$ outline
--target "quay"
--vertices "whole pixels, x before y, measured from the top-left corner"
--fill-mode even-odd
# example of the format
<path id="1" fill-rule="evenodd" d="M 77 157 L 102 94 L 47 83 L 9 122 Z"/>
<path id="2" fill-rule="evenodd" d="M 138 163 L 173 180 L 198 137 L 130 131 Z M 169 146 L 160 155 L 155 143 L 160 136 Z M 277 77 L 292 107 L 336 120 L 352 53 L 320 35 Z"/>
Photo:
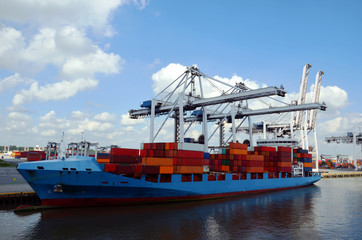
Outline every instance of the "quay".
<path id="1" fill-rule="evenodd" d="M 14 193 L 0 193 L 0 207 L 12 206 L 16 206 L 26 204 L 30 204 L 39 205 L 41 201 L 40 200 L 40 199 L 35 192 L 18 192 Z"/>
<path id="2" fill-rule="evenodd" d="M 322 178 L 336 178 L 353 177 L 362 177 L 362 172 L 358 171 L 359 172 L 354 172 L 350 171 L 348 172 L 322 172 L 321 175 Z"/>

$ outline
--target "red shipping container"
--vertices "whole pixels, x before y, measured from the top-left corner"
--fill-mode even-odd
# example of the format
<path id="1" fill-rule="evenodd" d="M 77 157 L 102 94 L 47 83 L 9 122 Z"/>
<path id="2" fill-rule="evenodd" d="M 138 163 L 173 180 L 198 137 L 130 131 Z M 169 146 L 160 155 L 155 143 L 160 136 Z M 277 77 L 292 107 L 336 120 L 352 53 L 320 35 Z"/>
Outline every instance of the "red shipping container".
<path id="1" fill-rule="evenodd" d="M 246 167 L 246 172 L 251 173 L 263 173 L 264 171 L 264 167 Z"/>
<path id="2" fill-rule="evenodd" d="M 142 165 L 135 165 L 135 173 L 141 173 L 142 171 Z"/>
<path id="3" fill-rule="evenodd" d="M 211 171 L 215 171 L 215 166 L 213 165 L 209 165 L 209 170 Z"/>
<path id="4" fill-rule="evenodd" d="M 291 167 L 278 167 L 278 171 L 281 172 L 291 172 Z"/>
<path id="5" fill-rule="evenodd" d="M 291 162 L 292 160 L 290 156 L 288 157 L 278 157 L 278 162 Z"/>
<path id="6" fill-rule="evenodd" d="M 135 172 L 135 166 L 125 166 L 117 165 L 117 175 L 124 174 L 134 174 Z"/>
<path id="7" fill-rule="evenodd" d="M 131 156 L 139 156 L 139 150 L 137 149 L 118 148 L 111 148 L 110 154 L 112 155 L 116 155 Z"/>
<path id="8" fill-rule="evenodd" d="M 278 146 L 278 152 L 287 152 L 291 153 L 291 150 L 293 150 L 289 147 Z"/>
<path id="9" fill-rule="evenodd" d="M 117 164 L 107 163 L 103 165 L 105 165 L 104 171 L 106 172 L 113 173 L 115 173 L 116 175 L 117 171 L 117 166 L 120 166 Z"/>
<path id="10" fill-rule="evenodd" d="M 301 158 L 312 158 L 312 154 L 303 153 L 299 154 L 301 155 Z"/>
<path id="11" fill-rule="evenodd" d="M 160 168 L 160 166 L 150 166 L 144 165 L 142 168 L 142 172 L 145 174 L 159 174 Z"/>
<path id="12" fill-rule="evenodd" d="M 177 164 L 175 165 L 184 166 L 200 166 L 204 165 L 203 162 L 204 159 L 194 158 L 177 158 L 177 162 L 176 162 Z"/>
<path id="13" fill-rule="evenodd" d="M 208 159 L 203 159 L 203 165 L 209 165 L 210 164 L 210 160 Z"/>
<path id="14" fill-rule="evenodd" d="M 203 159 L 204 157 L 204 152 L 200 151 L 196 151 L 182 150 L 178 150 L 177 153 L 177 157 L 182 158 L 199 158 Z"/>
<path id="15" fill-rule="evenodd" d="M 140 150 L 140 156 L 145 157 L 149 155 L 147 153 L 149 152 L 146 150 Z"/>
<path id="16" fill-rule="evenodd" d="M 246 161 L 246 167 L 264 167 L 264 162 L 259 161 L 255 161 L 249 160 L 251 161 Z"/>
<path id="17" fill-rule="evenodd" d="M 42 160 L 42 154 L 37 152 L 29 152 L 27 155 L 27 161 L 38 161 Z"/>
<path id="18" fill-rule="evenodd" d="M 278 165 L 278 167 L 291 167 L 291 162 L 279 162 Z"/>
<path id="19" fill-rule="evenodd" d="M 140 157 L 136 156 L 127 156 L 123 155 L 125 156 L 117 155 L 111 155 L 110 160 L 111 163 L 123 163 L 127 164 L 134 163 L 139 163 L 140 161 Z"/>
<path id="20" fill-rule="evenodd" d="M 291 157 L 291 155 L 292 157 L 291 152 L 287 152 L 283 151 L 285 152 L 278 152 L 278 157 L 289 157 L 287 156 Z"/>

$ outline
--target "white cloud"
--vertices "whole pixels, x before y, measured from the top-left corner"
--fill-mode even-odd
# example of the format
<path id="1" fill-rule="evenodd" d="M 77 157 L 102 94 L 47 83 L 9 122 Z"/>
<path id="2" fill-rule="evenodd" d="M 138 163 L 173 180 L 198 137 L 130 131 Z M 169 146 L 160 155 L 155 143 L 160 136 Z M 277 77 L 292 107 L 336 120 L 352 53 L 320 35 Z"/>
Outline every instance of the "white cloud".
<path id="1" fill-rule="evenodd" d="M 180 64 L 172 63 L 169 64 L 169 65 L 163 68 L 159 71 L 153 74 L 152 77 L 153 82 L 154 80 L 153 86 L 153 90 L 155 94 L 159 93 L 161 91 L 165 88 L 173 81 L 183 73 L 186 69 L 186 67 Z"/>
<path id="2" fill-rule="evenodd" d="M 55 111 L 53 110 L 43 116 L 42 116 L 38 119 L 41 121 L 50 121 L 55 120 Z"/>
<path id="3" fill-rule="evenodd" d="M 42 131 L 41 134 L 43 136 L 49 137 L 52 136 L 56 136 L 58 132 L 56 130 L 52 129 L 44 131 Z"/>
<path id="4" fill-rule="evenodd" d="M 13 89 L 13 106 L 5 108 L 11 112 L 5 117 L 0 116 L 0 124 L 5 127 L 0 129 L 0 135 L 10 136 L 19 143 L 24 141 L 33 142 L 41 139 L 58 140 L 63 131 L 72 138 L 80 139 L 80 131 L 93 138 L 102 139 L 116 138 L 121 131 L 115 124 L 116 116 L 106 112 L 94 114 L 80 111 L 74 111 L 67 117 L 57 117 L 55 110 L 48 110 L 46 114 L 36 118 L 34 111 L 31 115 L 23 105 L 36 101 L 64 100 L 74 96 L 79 92 L 95 88 L 98 84 L 97 74 L 116 74 L 120 72 L 125 61 L 120 55 L 108 51 L 110 44 L 101 43 L 102 47 L 98 43 L 103 41 L 97 38 L 97 43 L 87 35 L 91 31 L 99 37 L 111 37 L 116 33 L 110 24 L 114 13 L 118 7 L 128 3 L 134 5 L 139 9 L 144 9 L 149 2 L 148 0 L 109 0 L 105 1 L 91 0 L 80 0 L 75 2 L 70 0 L 58 1 L 37 0 L 29 1 L 14 0 L 12 1 L 0 1 L 0 54 L 0 65 L 2 76 L 8 76 L 0 80 L 0 92 Z M 157 58 L 153 64 L 160 64 Z M 6 141 L 10 141 L 9 137 Z"/>
<path id="5" fill-rule="evenodd" d="M 51 136 L 59 138 L 64 131 L 66 140 L 72 141 L 76 140 L 80 140 L 81 135 L 82 131 L 87 140 L 93 139 L 95 141 L 103 141 L 100 139 L 108 138 L 108 135 L 116 130 L 116 128 L 112 122 L 115 117 L 111 114 L 105 112 L 100 114 L 96 114 L 93 118 L 93 120 L 88 117 L 92 117 L 90 114 L 79 111 L 73 111 L 69 119 L 65 118 L 57 118 L 55 111 L 52 110 L 39 118 L 39 125 L 37 126 L 42 136 L 50 137 Z"/>
<path id="6" fill-rule="evenodd" d="M 42 101 L 55 100 L 64 100 L 69 98 L 75 95 L 80 91 L 91 89 L 97 86 L 98 81 L 94 79 L 83 79 L 81 78 L 74 81 L 65 81 L 59 82 L 52 84 L 48 84 L 44 86 L 39 86 L 38 82 L 33 83 L 28 90 L 22 90 L 14 96 L 13 100 L 13 104 L 17 105 L 22 104 L 36 100 Z"/>
<path id="7" fill-rule="evenodd" d="M 322 135 L 331 136 L 329 135 L 339 136 L 346 135 L 347 130 L 348 131 L 353 131 L 353 128 L 358 125 L 362 123 L 362 113 L 350 113 L 344 116 L 339 116 L 332 119 L 322 121 L 317 123 L 318 125 L 319 131 L 320 131 Z"/>
<path id="8" fill-rule="evenodd" d="M 331 86 L 323 87 L 322 85 L 320 95 L 320 102 L 324 102 L 327 104 L 328 110 L 326 111 L 335 111 L 340 110 L 347 106 L 348 104 L 348 95 L 346 91 L 336 86 Z"/>
<path id="9" fill-rule="evenodd" d="M 51 1 L 43 0 L 29 1 L 14 0 L 10 1 L 0 1 L 0 17 L 5 20 L 28 24 L 30 23 L 42 26 L 48 26 L 57 27 L 67 25 L 73 25 L 82 28 L 90 27 L 103 34 L 109 36 L 113 35 L 114 32 L 108 22 L 110 15 L 114 10 L 125 2 L 120 0 L 109 0 L 100 2 L 96 0 L 80 0 L 75 2 L 70 0 L 58 1 Z"/>
<path id="10" fill-rule="evenodd" d="M 94 120 L 103 122 L 110 121 L 114 121 L 115 119 L 115 115 L 113 114 L 111 114 L 107 112 L 103 112 L 103 113 L 95 115 Z"/>
<path id="11" fill-rule="evenodd" d="M 121 121 L 119 122 L 123 125 L 128 126 L 138 125 L 141 124 L 145 124 L 145 119 L 133 119 L 129 118 L 129 114 L 127 113 L 128 114 L 123 114 L 121 117 Z"/>
<path id="12" fill-rule="evenodd" d="M 0 66 L 15 70 L 22 72 L 35 74 L 45 68 L 49 64 L 55 65 L 67 78 L 86 77 L 92 76 L 94 73 L 99 72 L 107 74 L 119 72 L 124 61 L 119 55 L 112 53 L 106 53 L 103 51 L 88 38 L 86 37 L 84 32 L 72 26 L 66 26 L 58 30 L 50 28 L 41 28 L 35 35 L 30 37 L 28 47 L 24 42 L 21 32 L 11 28 L 7 28 L 0 32 L 2 47 L 0 45 Z M 18 42 L 16 45 L 14 42 Z"/>
<path id="13" fill-rule="evenodd" d="M 16 30 L 16 29 L 9 27 L 7 27 L 0 23 L 0 67 L 7 69 L 9 68 L 11 69 L 15 69 L 18 65 L 18 56 L 19 52 L 23 49 L 25 45 L 25 41 L 23 36 L 21 32 Z"/>
<path id="14" fill-rule="evenodd" d="M 2 80 L 0 80 L 0 93 L 3 91 L 14 88 L 15 87 L 21 84 L 25 84 L 26 85 L 30 84 L 34 82 L 34 80 L 26 78 L 22 78 L 20 74 L 19 73 L 15 73 L 14 75 L 7 77 Z"/>
<path id="15" fill-rule="evenodd" d="M 85 36 L 85 31 L 78 28 L 72 25 L 67 25 L 55 28 L 45 26 L 41 28 L 33 35 L 28 33 L 28 39 L 24 38 L 21 32 L 13 28 L 0 25 L 0 66 L 7 70 L 16 71 L 25 75 L 34 75 L 46 68 L 49 64 L 55 66 L 60 76 L 49 77 L 61 80 L 55 83 L 50 83 L 43 85 L 38 82 L 33 83 L 28 90 L 23 89 L 14 96 L 13 104 L 21 104 L 35 100 L 45 101 L 50 100 L 61 100 L 66 99 L 75 95 L 81 90 L 94 88 L 98 83 L 94 76 L 96 73 L 113 74 L 119 73 L 125 61 L 119 55 L 112 53 L 106 53 Z M 15 83 L 15 77 L 12 81 L 0 82 L 0 92 L 5 83 Z M 39 89 L 42 94 L 36 94 Z M 19 75 L 15 75 L 18 79 L 19 83 Z"/>
<path id="16" fill-rule="evenodd" d="M 13 104 L 21 104 L 35 100 L 45 101 L 50 100 L 61 100 L 66 99 L 75 95 L 80 91 L 87 89 L 91 89 L 98 85 L 98 81 L 93 77 L 97 73 L 112 74 L 119 73 L 124 60 L 119 55 L 111 53 L 109 54 L 105 53 L 81 32 L 73 27 L 67 26 L 57 31 L 53 29 L 47 28 L 40 29 L 38 33 L 30 40 L 29 46 L 24 45 L 21 33 L 11 28 L 2 28 L 1 34 L 6 36 L 0 40 L 3 46 L 0 50 L 0 65 L 10 70 L 17 70 L 26 74 L 30 72 L 34 74 L 40 71 L 49 64 L 54 64 L 60 71 L 63 76 L 61 81 L 41 86 L 38 82 L 25 78 L 21 79 L 19 74 L 15 74 L 13 78 L 8 78 L 0 82 L 0 91 L 5 87 L 12 86 L 20 82 L 25 83 L 34 82 L 28 90 L 23 89 L 14 96 Z M 11 43 L 14 39 L 18 39 L 18 44 Z"/>
<path id="17" fill-rule="evenodd" d="M 133 4 L 141 9 L 145 8 L 149 1 L 145 0 L 109 0 L 105 1 L 91 0 L 81 0 L 75 1 L 67 0 L 59 1 L 37 0 L 31 1 L 14 0 L 10 1 L 0 1 L 0 18 L 8 21 L 12 21 L 24 24 L 31 24 L 43 26 L 51 26 L 53 29 L 67 25 L 72 25 L 78 28 L 91 28 L 96 32 L 110 37 L 114 35 L 115 31 L 109 23 L 115 10 L 119 7 L 125 4 Z"/>
<path id="18" fill-rule="evenodd" d="M 124 63 L 124 61 L 119 55 L 113 54 L 107 54 L 100 50 L 97 50 L 97 52 L 81 57 L 73 58 L 68 59 L 62 67 L 62 71 L 64 75 L 74 77 L 82 77 L 89 76 L 87 77 L 93 76 L 97 72 L 108 74 L 113 73 L 119 73 L 120 69 L 120 65 Z"/>
<path id="19" fill-rule="evenodd" d="M 32 118 L 26 114 L 18 112 L 12 112 L 8 114 L 9 118 L 9 119 L 14 120 L 20 120 L 18 121 L 25 120 L 29 120 Z"/>
<path id="20" fill-rule="evenodd" d="M 85 113 L 80 111 L 72 111 L 71 115 L 71 119 L 76 120 L 81 120 L 89 116 L 88 115 L 88 114 Z"/>

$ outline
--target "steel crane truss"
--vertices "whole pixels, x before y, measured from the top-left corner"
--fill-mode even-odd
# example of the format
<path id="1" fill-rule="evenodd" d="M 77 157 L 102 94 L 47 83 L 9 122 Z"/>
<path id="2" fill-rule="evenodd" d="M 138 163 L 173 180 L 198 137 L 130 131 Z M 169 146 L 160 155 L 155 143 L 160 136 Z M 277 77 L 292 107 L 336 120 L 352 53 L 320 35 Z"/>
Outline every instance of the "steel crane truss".
<path id="1" fill-rule="evenodd" d="M 141 109 L 133 109 L 129 111 L 130 118 L 136 119 L 146 117 L 151 117 L 150 136 L 150 141 L 153 142 L 168 118 L 172 117 L 176 119 L 175 124 L 175 128 L 179 132 L 178 136 L 183 141 L 184 130 L 182 125 L 186 122 L 203 122 L 203 135 L 207 133 L 206 123 L 210 121 L 214 121 L 218 120 L 220 124 L 226 120 L 233 123 L 233 136 L 235 136 L 235 119 L 249 118 L 249 128 L 251 125 L 250 120 L 250 116 L 297 111 L 301 111 L 313 109 L 325 110 L 326 106 L 315 102 L 308 104 L 292 105 L 282 102 L 287 105 L 283 107 L 269 107 L 264 109 L 252 110 L 248 108 L 247 100 L 273 96 L 279 96 L 284 97 L 286 93 L 283 88 L 271 87 L 262 88 L 253 90 L 248 88 L 242 83 L 238 83 L 234 86 L 208 76 L 195 67 L 187 67 L 186 71 L 170 84 L 153 99 L 142 103 Z M 219 90 L 220 96 L 204 97 L 203 83 L 207 82 L 211 85 Z M 153 133 L 154 117 L 167 114 L 167 116 L 157 133 Z M 196 86 L 197 79 L 200 87 L 200 95 L 196 93 Z M 227 91 L 218 88 L 217 83 L 221 84 L 221 86 L 228 87 Z M 194 111 L 188 116 L 184 113 L 188 111 Z M 245 100 L 246 106 L 242 106 L 241 102 Z M 212 111 L 207 108 L 217 108 Z M 163 94 L 165 94 L 164 98 L 159 97 Z M 168 94 L 165 90 L 171 90 Z M 210 139 L 205 135 L 205 139 Z M 235 105 L 236 101 L 240 103 Z M 273 98 L 271 99 L 281 102 Z M 179 112 L 182 112 L 181 117 Z"/>
<path id="2" fill-rule="evenodd" d="M 267 87 L 264 88 L 236 93 L 214 97 L 208 98 L 198 99 L 192 96 L 188 96 L 188 100 L 184 104 L 183 109 L 186 111 L 190 111 L 194 110 L 198 107 L 201 107 L 215 105 L 226 103 L 234 102 L 251 99 L 269 96 L 275 95 L 282 96 L 286 95 L 284 91 L 275 87 Z M 157 101 L 161 106 L 156 106 L 155 111 L 155 115 L 163 115 L 175 109 L 175 104 L 164 106 L 166 104 L 161 101 Z M 145 108 L 147 109 L 132 110 L 128 111 L 131 118 L 136 119 L 140 117 L 149 116 L 151 113 L 151 109 Z"/>

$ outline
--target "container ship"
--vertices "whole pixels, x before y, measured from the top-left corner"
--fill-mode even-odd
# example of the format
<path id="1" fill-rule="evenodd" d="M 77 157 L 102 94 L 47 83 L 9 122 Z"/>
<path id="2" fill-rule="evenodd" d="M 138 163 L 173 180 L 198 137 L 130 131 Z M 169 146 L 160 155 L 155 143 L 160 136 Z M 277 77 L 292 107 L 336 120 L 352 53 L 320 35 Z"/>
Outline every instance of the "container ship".
<path id="1" fill-rule="evenodd" d="M 99 154 L 97 158 L 86 156 L 71 156 L 65 159 L 20 163 L 17 168 L 22 175 L 42 200 L 42 205 L 59 207 L 109 205 L 129 203 L 173 201 L 216 198 L 268 191 L 300 187 L 312 184 L 321 178 L 320 174 L 311 172 L 311 155 L 300 149 L 292 149 L 288 147 L 255 147 L 253 152 L 248 152 L 246 144 L 232 143 L 221 154 L 206 154 L 202 151 L 196 151 L 204 146 L 199 144 L 187 143 L 180 144 L 174 143 L 145 143 L 143 150 L 133 149 L 112 148 L 110 154 Z M 292 172 L 292 162 L 297 163 L 303 163 L 305 167 L 301 171 L 302 175 L 298 175 Z"/>
<path id="2" fill-rule="evenodd" d="M 312 155 L 305 150 L 296 146 L 253 146 L 252 131 L 249 116 L 316 109 L 325 110 L 325 106 L 316 102 L 314 103 L 254 110 L 246 109 L 241 104 L 250 99 L 274 95 L 285 96 L 285 90 L 272 87 L 254 90 L 248 89 L 242 84 L 231 85 L 231 90 L 218 96 L 205 97 L 201 89 L 198 93 L 195 89 L 196 82 L 206 78 L 211 79 L 194 67 L 188 67 L 184 74 L 180 76 L 175 89 L 163 97 L 145 101 L 138 110 L 130 110 L 129 114 L 132 119 L 150 117 L 150 142 L 141 144 L 140 149 L 111 147 L 109 152 L 99 152 L 97 145 L 86 142 L 74 143 L 67 155 L 54 160 L 24 162 L 18 164 L 17 169 L 42 200 L 42 206 L 66 207 L 117 205 L 121 204 L 208 199 L 295 188 L 310 185 L 321 179 L 321 174 L 312 171 Z M 170 142 L 157 142 L 156 138 L 160 130 L 156 132 L 154 128 L 155 117 L 173 118 L 175 123 L 174 140 Z M 249 118 L 250 140 L 239 143 L 236 139 L 236 121 Z M 209 146 L 208 126 L 212 122 L 216 122 L 219 128 L 220 144 L 216 147 Z M 186 137 L 187 131 L 185 124 L 202 123 L 202 134 L 197 141 Z M 231 141 L 224 141 L 223 123 L 231 123 Z M 290 124 L 291 132 L 295 131 L 294 126 Z M 91 151 L 91 146 L 95 146 L 95 150 Z M 222 105 L 227 106 L 220 111 Z"/>

